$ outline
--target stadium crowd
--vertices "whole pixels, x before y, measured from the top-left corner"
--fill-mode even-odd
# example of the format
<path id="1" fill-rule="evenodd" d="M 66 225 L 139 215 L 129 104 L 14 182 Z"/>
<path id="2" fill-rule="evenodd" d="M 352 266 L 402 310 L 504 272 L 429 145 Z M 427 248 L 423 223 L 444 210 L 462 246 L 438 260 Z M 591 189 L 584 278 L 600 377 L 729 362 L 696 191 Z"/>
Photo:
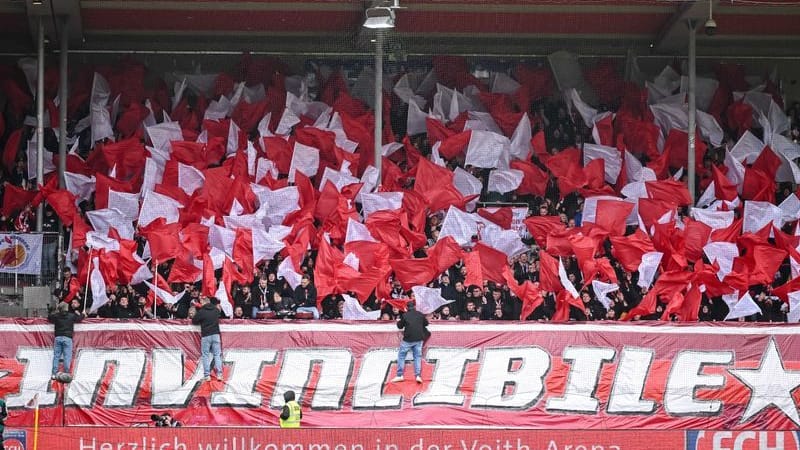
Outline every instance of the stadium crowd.
<path id="1" fill-rule="evenodd" d="M 68 173 L 77 174 L 60 190 L 53 170 L 39 184 L 30 159 L 35 122 L 23 64 L 0 71 L 5 100 L 0 130 L 3 158 L 1 231 L 29 232 L 35 222 L 35 205 L 45 200 L 45 231 L 70 230 L 68 266 L 54 294 L 74 308 L 107 318 L 190 318 L 204 295 L 222 297 L 230 319 L 298 316 L 329 319 L 370 317 L 393 321 L 423 287 L 438 289 L 438 295 L 423 301 L 431 320 L 725 320 L 739 302 L 746 313 L 735 320 L 786 322 L 800 259 L 796 222 L 800 212 L 794 181 L 776 175 L 799 156 L 800 105 L 786 107 L 770 79 L 753 92 L 741 66 L 719 65 L 705 110 L 717 125 L 715 133 L 699 133 L 697 192 L 709 194 L 695 204 L 688 194 L 686 131 L 662 121 L 652 105 L 683 106 L 679 68 L 669 66 L 646 88 L 622 80 L 614 63 L 602 60 L 583 74 L 597 98 L 594 110 L 575 93 L 557 93 L 550 69 L 520 64 L 488 80 L 474 78 L 463 58 L 435 58 L 426 78 L 396 73 L 394 90 L 385 94 L 382 205 L 366 208 L 373 159 L 371 110 L 338 68 L 317 67 L 295 77 L 281 61 L 246 57 L 233 71 L 205 77 L 210 83 L 177 82 L 171 94 L 165 81 L 136 61 L 124 61 L 113 67 L 91 67 L 73 75 L 70 92 Z M 748 201 L 782 205 L 783 217 L 747 231 Z M 140 201 L 122 231 L 114 220 L 91 215 L 92 211 L 120 211 L 127 194 Z M 470 165 L 474 160 L 510 143 L 512 160 Z M 47 115 L 56 118 L 54 68 L 47 68 Z M 723 226 L 693 213 L 693 209 L 734 214 Z M 519 243 L 499 244 L 490 234 L 511 229 L 521 235 Z M 708 249 L 711 243 L 732 244 L 736 254 L 726 261 Z M 57 162 L 57 131 L 48 127 L 44 146 Z M 318 149 L 316 167 L 307 170 L 297 150 Z M 180 136 L 164 140 L 155 131 L 167 123 L 178 123 Z M 733 164 L 743 138 L 762 145 Z M 589 158 L 589 149 L 614 149 L 616 155 Z M 479 147 L 478 134 L 508 138 Z M 784 137 L 782 150 L 769 149 L 773 132 Z M 298 197 L 277 197 L 272 194 L 294 185 Z M 789 126 L 775 131 L 776 116 L 785 112 Z M 769 102 L 765 105 L 736 94 L 750 91 Z M 526 207 L 528 218 L 512 218 L 512 207 Z M 478 180 L 480 187 L 470 192 L 460 180 Z M 275 211 L 281 202 L 296 203 L 296 207 Z M 147 191 L 157 193 L 160 202 L 149 203 Z M 431 114 L 414 115 L 427 103 Z M 346 311 L 354 298 L 356 317 Z M 631 185 L 647 192 L 631 196 Z M 646 256 L 660 254 L 653 265 Z M 400 201 L 387 194 L 403 192 Z"/>

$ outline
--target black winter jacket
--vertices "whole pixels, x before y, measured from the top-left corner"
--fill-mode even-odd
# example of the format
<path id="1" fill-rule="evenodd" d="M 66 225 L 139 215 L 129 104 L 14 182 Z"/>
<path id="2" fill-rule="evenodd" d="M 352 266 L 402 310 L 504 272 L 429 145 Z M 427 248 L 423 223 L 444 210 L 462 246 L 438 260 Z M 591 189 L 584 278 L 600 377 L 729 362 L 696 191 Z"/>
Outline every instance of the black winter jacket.
<path id="1" fill-rule="evenodd" d="M 205 337 L 220 334 L 219 322 L 220 312 L 214 304 L 207 303 L 197 311 L 192 320 L 192 323 L 201 327 L 201 337 Z"/>
<path id="2" fill-rule="evenodd" d="M 84 316 L 82 313 L 69 311 L 67 312 L 58 312 L 48 315 L 48 321 L 54 324 L 55 334 L 56 337 L 62 336 L 72 338 L 74 330 L 74 324 L 83 320 Z"/>

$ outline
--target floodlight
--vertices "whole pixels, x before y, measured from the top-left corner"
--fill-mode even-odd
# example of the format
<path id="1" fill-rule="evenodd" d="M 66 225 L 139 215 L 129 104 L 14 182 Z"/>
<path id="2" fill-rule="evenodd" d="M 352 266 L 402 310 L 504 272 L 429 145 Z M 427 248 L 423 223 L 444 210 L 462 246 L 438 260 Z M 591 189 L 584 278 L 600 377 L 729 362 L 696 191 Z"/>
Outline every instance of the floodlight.
<path id="1" fill-rule="evenodd" d="M 365 13 L 366 15 L 366 19 L 363 25 L 365 28 L 376 29 L 387 29 L 395 27 L 395 14 L 392 8 L 388 7 L 375 7 L 366 9 Z"/>

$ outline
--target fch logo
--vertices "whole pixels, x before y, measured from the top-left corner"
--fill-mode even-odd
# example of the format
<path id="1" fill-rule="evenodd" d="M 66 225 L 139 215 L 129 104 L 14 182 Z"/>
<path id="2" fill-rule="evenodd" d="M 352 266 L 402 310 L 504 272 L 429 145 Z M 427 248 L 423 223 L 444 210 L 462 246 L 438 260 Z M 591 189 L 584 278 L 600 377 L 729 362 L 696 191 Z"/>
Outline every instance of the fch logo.
<path id="1" fill-rule="evenodd" d="M 800 450 L 800 438 L 797 431 L 687 431 L 687 450 Z"/>
<path id="2" fill-rule="evenodd" d="M 5 448 L 7 450 L 26 450 L 26 430 L 20 430 L 6 429 L 3 435 Z"/>

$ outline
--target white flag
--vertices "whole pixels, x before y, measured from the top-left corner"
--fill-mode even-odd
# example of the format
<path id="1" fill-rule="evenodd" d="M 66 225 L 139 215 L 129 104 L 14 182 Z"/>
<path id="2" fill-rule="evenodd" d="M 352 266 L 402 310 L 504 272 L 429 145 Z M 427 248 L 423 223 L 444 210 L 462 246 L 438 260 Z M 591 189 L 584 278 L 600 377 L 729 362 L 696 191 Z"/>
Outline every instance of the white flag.
<path id="1" fill-rule="evenodd" d="M 440 288 L 431 288 L 423 286 L 415 286 L 411 288 L 415 298 L 415 309 L 423 314 L 429 314 L 437 310 L 442 306 L 453 302 L 453 300 L 447 300 L 442 297 Z"/>
<path id="2" fill-rule="evenodd" d="M 277 272 L 277 276 L 280 278 L 284 278 L 286 282 L 290 285 L 292 289 L 295 289 L 300 283 L 302 276 L 300 273 L 296 272 L 290 257 L 287 257 L 279 264 Z"/>
<path id="3" fill-rule="evenodd" d="M 228 318 L 233 317 L 233 307 L 227 291 L 224 282 L 219 282 L 218 285 L 217 290 L 214 296 L 219 300 L 220 304 L 222 310 Z"/>
<path id="4" fill-rule="evenodd" d="M 341 294 L 345 301 L 342 313 L 342 320 L 378 320 L 381 314 L 380 310 L 366 312 L 357 299 L 346 294 Z"/>
<path id="5" fill-rule="evenodd" d="M 570 281 L 566 273 L 566 271 L 561 258 L 559 258 L 559 278 L 563 287 L 574 297 L 579 299 L 579 294 L 577 290 L 574 285 Z"/>
<path id="6" fill-rule="evenodd" d="M 488 192 L 495 192 L 503 194 L 516 190 L 522 182 L 524 177 L 524 171 L 513 169 L 495 169 L 490 172 L 487 187 Z"/>
<path id="7" fill-rule="evenodd" d="M 119 210 L 128 221 L 132 221 L 137 219 L 139 214 L 139 195 L 134 193 L 118 192 L 112 189 L 109 189 L 108 196 L 108 204 L 113 206 L 115 209 Z"/>
<path id="8" fill-rule="evenodd" d="M 605 181 L 612 184 L 616 183 L 622 168 L 622 158 L 619 151 L 614 147 L 585 143 L 584 146 L 584 152 L 583 163 L 585 167 L 591 160 L 600 159 L 604 159 L 604 171 Z"/>
<path id="9" fill-rule="evenodd" d="M 607 310 L 611 308 L 613 301 L 606 294 L 619 290 L 619 286 L 615 283 L 608 283 L 602 282 L 598 280 L 592 280 L 592 288 L 598 301 L 602 303 Z"/>
<path id="10" fill-rule="evenodd" d="M 470 139 L 466 153 L 465 164 L 475 167 L 486 168 L 507 168 L 510 155 L 510 140 L 506 137 L 499 134 L 486 131 L 472 131 Z"/>
<path id="11" fill-rule="evenodd" d="M 349 217 L 346 232 L 345 243 L 356 241 L 360 241 L 377 242 L 371 234 L 367 227 L 361 223 L 356 221 Z"/>
<path id="12" fill-rule="evenodd" d="M 755 201 L 749 200 L 745 202 L 743 216 L 744 216 L 742 234 L 750 232 L 754 233 L 771 223 L 778 228 L 783 227 L 783 211 L 777 206 L 768 202 Z"/>
<path id="13" fill-rule="evenodd" d="M 739 256 L 739 251 L 738 247 L 735 243 L 727 242 L 712 242 L 707 244 L 703 247 L 703 251 L 712 264 L 716 261 L 719 266 L 718 277 L 721 280 L 732 271 L 734 259 Z"/>
<path id="14" fill-rule="evenodd" d="M 530 120 L 527 113 L 524 113 L 511 138 L 510 147 L 510 155 L 515 158 L 520 159 L 527 159 L 531 151 L 532 130 Z"/>
<path id="15" fill-rule="evenodd" d="M 99 257 L 92 257 L 92 267 L 90 275 L 90 283 L 92 294 L 92 304 L 89 312 L 94 313 L 101 307 L 106 304 L 109 300 L 106 294 L 106 285 L 99 268 Z"/>
<path id="16" fill-rule="evenodd" d="M 290 166 L 289 177 L 289 181 L 293 183 L 295 180 L 295 175 L 298 170 L 309 178 L 316 175 L 318 171 L 320 160 L 319 149 L 301 144 L 296 142 L 294 148 Z"/>
<path id="17" fill-rule="evenodd" d="M 375 212 L 385 210 L 396 210 L 402 208 L 403 192 L 380 192 L 378 193 L 372 193 L 362 194 L 362 212 L 365 218 Z"/>
<path id="18" fill-rule="evenodd" d="M 749 316 L 754 314 L 761 313 L 761 310 L 748 293 L 746 293 L 733 305 L 724 320 L 731 320 Z"/>
<path id="19" fill-rule="evenodd" d="M 89 199 L 91 195 L 95 190 L 96 184 L 96 180 L 94 176 L 88 177 L 84 175 L 74 173 L 66 172 L 64 173 L 65 183 L 65 188 L 76 197 L 76 202 Z"/>
<path id="20" fill-rule="evenodd" d="M 661 260 L 663 256 L 663 253 L 655 251 L 656 252 L 649 252 L 642 255 L 642 259 L 638 269 L 639 276 L 637 284 L 640 287 L 645 288 L 649 288 L 652 283 Z"/>
<path id="21" fill-rule="evenodd" d="M 178 187 L 184 191 L 189 197 L 198 189 L 204 186 L 205 182 L 205 178 L 204 174 L 194 167 L 189 165 L 186 165 L 182 163 L 178 163 Z"/>
<path id="22" fill-rule="evenodd" d="M 170 305 L 175 303 L 182 298 L 186 291 L 183 291 L 175 295 L 165 290 L 158 287 L 147 281 L 144 281 L 144 283 L 149 289 L 155 293 L 156 297 L 160 298 L 163 302 Z"/>
<path id="23" fill-rule="evenodd" d="M 788 322 L 793 323 L 800 322 L 800 291 L 795 291 L 788 294 L 789 302 L 790 306 L 789 311 L 787 318 Z"/>
<path id="24" fill-rule="evenodd" d="M 179 209 L 183 207 L 181 203 L 174 199 L 165 195 L 157 193 L 154 191 L 147 191 L 144 196 L 144 199 L 139 213 L 138 224 L 140 228 L 146 226 L 154 220 L 163 216 L 167 224 L 178 222 L 180 216 Z"/>

